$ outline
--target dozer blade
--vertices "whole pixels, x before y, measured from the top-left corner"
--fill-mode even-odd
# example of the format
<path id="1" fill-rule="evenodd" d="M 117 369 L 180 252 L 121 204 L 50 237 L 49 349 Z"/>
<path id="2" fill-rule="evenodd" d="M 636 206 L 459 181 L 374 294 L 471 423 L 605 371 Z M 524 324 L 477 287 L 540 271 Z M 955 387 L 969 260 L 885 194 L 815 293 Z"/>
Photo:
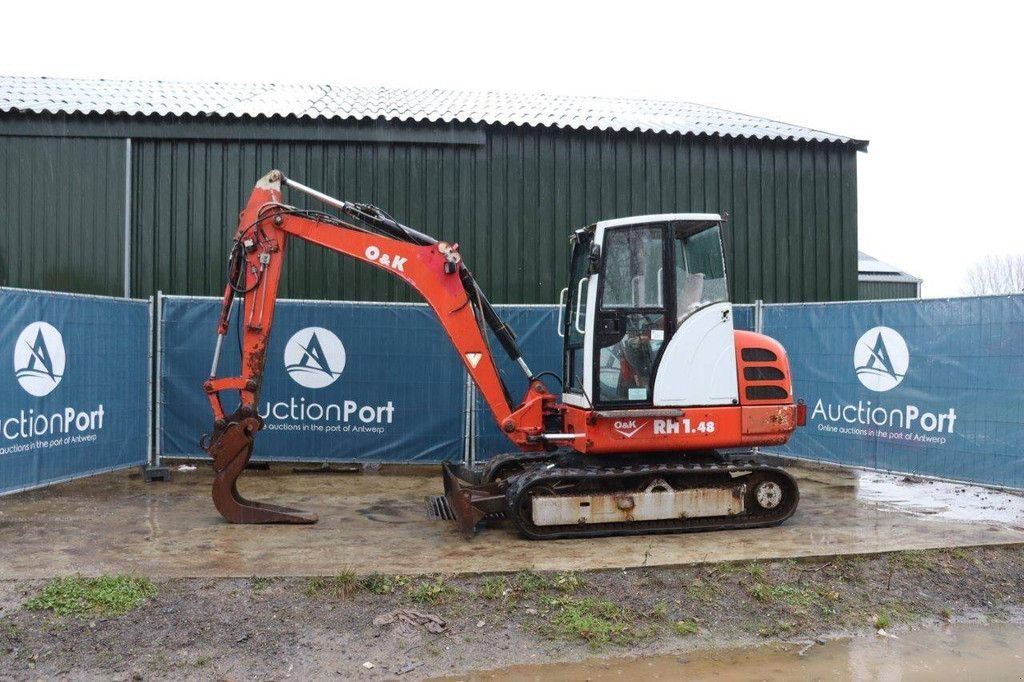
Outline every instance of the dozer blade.
<path id="1" fill-rule="evenodd" d="M 215 435 L 207 449 L 214 460 L 215 477 L 212 489 L 212 496 L 216 508 L 228 522 L 242 524 L 258 524 L 279 523 L 302 524 L 317 523 L 317 514 L 288 507 L 248 500 L 240 495 L 237 489 L 237 480 L 245 468 L 252 454 L 253 435 L 259 428 L 259 423 L 252 418 L 228 424 L 223 431 Z"/>
<path id="2" fill-rule="evenodd" d="M 457 527 L 467 539 L 473 536 L 479 522 L 488 515 L 504 511 L 506 497 L 496 484 L 465 484 L 456 473 L 456 469 L 449 462 L 443 462 L 442 468 L 445 496 L 454 513 Z"/>

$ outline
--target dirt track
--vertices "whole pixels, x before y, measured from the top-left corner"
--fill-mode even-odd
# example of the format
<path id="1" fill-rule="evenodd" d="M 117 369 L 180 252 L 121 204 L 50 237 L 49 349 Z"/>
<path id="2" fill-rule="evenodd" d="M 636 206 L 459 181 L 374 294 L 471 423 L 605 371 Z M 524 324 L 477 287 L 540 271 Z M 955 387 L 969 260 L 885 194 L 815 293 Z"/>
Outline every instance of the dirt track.
<path id="1" fill-rule="evenodd" d="M 895 629 L 952 619 L 1024 620 L 1024 546 L 1015 546 L 904 552 L 886 555 L 695 565 L 678 568 L 642 568 L 585 573 L 522 573 L 464 578 L 356 576 L 322 580 L 303 578 L 249 579 L 166 579 L 155 582 L 160 594 L 132 612 L 113 618 L 61 616 L 23 608 L 23 602 L 42 588 L 44 580 L 0 581 L 0 678 L 206 679 L 423 678 L 515 664 L 577 659 L 593 655 L 650 654 L 778 640 L 810 642 L 847 633 L 871 634 L 879 624 Z M 404 627 L 383 622 L 402 609 L 412 622 Z"/>

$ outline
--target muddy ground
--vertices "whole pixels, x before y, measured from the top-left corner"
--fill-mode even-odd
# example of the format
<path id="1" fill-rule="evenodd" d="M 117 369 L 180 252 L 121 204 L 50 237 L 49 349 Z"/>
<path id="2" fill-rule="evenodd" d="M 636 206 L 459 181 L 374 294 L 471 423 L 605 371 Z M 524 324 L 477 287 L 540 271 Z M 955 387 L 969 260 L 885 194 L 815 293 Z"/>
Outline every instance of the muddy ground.
<path id="1" fill-rule="evenodd" d="M 323 679 L 420 679 L 516 664 L 685 651 L 779 641 L 812 643 L 850 634 L 873 635 L 880 626 L 891 631 L 948 621 L 1024 621 L 1024 545 L 785 560 L 571 573 L 522 573 L 467 577 L 424 576 L 412 577 L 358 576 L 344 572 L 324 578 L 168 579 L 154 581 L 158 594 L 130 612 L 117 617 L 65 616 L 26 608 L 24 603 L 46 586 L 43 580 L 0 581 L 0 679 Z"/>

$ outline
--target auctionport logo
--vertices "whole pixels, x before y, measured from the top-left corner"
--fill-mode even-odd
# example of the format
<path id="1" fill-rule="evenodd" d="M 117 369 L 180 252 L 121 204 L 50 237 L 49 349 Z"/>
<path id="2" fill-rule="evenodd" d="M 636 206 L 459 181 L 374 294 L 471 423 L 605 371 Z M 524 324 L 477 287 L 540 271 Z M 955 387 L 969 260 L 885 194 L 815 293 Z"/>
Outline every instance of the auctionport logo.
<path id="1" fill-rule="evenodd" d="M 909 367 L 909 352 L 905 341 L 899 333 L 889 327 L 879 326 L 871 329 L 864 333 L 857 342 L 854 352 L 854 365 L 858 379 L 866 388 L 878 392 L 888 391 L 899 385 L 904 378 Z"/>
<path id="2" fill-rule="evenodd" d="M 346 364 L 346 352 L 341 340 L 330 330 L 320 327 L 307 327 L 295 333 L 287 342 L 284 353 L 284 365 L 291 378 L 300 385 L 307 388 L 322 388 L 333 384 L 341 374 Z"/>
<path id="3" fill-rule="evenodd" d="M 17 379 L 22 388 L 32 396 L 41 397 L 48 395 L 57 387 L 64 375 L 66 356 L 61 333 L 53 326 L 45 322 L 37 321 L 26 326 L 17 338 L 14 351 L 14 368 Z"/>

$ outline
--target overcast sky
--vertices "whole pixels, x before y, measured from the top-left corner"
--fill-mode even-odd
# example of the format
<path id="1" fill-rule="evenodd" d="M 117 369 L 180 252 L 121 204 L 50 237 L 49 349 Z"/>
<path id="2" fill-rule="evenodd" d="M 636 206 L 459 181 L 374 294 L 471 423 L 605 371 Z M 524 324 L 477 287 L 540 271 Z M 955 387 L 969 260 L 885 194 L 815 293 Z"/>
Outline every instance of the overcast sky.
<path id="1" fill-rule="evenodd" d="M 923 278 L 925 297 L 959 295 L 967 267 L 989 254 L 1024 253 L 1024 228 L 1019 201 L 1024 185 L 1024 131 L 1021 121 L 1022 21 L 1011 3 L 974 2 L 947 9 L 938 3 L 858 2 L 840 8 L 824 2 L 599 3 L 515 2 L 246 2 L 176 0 L 172 2 L 6 3 L 0 65 L 3 74 L 152 79 L 226 80 L 485 89 L 661 98 L 701 103 L 870 140 L 869 152 L 859 155 L 859 248 Z"/>

